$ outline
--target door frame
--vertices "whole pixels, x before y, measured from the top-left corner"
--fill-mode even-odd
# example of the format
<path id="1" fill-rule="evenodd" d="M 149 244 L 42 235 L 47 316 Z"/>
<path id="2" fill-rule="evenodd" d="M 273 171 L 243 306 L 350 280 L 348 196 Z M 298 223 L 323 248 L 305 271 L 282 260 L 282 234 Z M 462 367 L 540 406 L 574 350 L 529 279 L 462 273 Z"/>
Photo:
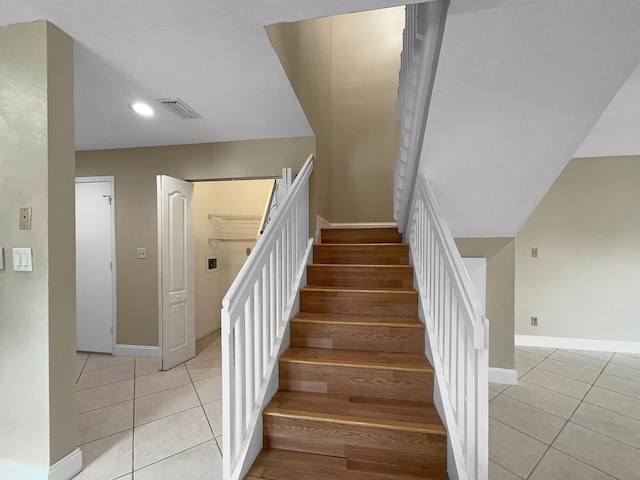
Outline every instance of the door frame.
<path id="1" fill-rule="evenodd" d="M 116 240 L 116 222 L 115 176 L 92 176 L 90 177 L 75 177 L 75 183 L 87 183 L 104 182 L 109 183 L 109 194 L 111 197 L 110 207 L 111 211 L 111 251 L 112 265 L 111 272 L 112 294 L 112 355 L 116 355 L 117 341 L 117 273 Z"/>

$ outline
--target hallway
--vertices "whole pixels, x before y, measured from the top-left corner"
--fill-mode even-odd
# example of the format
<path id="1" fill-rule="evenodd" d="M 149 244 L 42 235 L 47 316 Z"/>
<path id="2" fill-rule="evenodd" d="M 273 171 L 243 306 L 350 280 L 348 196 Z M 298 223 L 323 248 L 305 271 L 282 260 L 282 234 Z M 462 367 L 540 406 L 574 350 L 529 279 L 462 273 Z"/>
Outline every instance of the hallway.
<path id="1" fill-rule="evenodd" d="M 166 372 L 158 372 L 160 360 L 84 353 L 77 353 L 78 437 L 83 456 L 84 469 L 74 480 L 162 480 L 166 479 L 199 480 L 222 478 L 221 436 L 222 431 L 221 351 L 218 331 L 197 342 L 195 358 Z"/>

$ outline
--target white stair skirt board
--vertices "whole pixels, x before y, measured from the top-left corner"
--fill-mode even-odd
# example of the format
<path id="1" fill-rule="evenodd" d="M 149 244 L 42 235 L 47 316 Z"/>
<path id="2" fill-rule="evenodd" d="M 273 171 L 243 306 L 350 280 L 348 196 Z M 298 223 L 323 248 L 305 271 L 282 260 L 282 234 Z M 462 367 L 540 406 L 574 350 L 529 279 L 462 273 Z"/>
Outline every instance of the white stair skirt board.
<path id="1" fill-rule="evenodd" d="M 535 336 L 528 335 L 515 335 L 515 346 L 522 346 L 541 347 L 582 350 L 628 353 L 640 353 L 640 342 L 610 340 L 588 339 L 561 337 Z"/>
<path id="2" fill-rule="evenodd" d="M 117 344 L 114 355 L 117 356 L 143 357 L 146 358 L 160 358 L 160 348 L 157 346 L 151 346 L 129 345 Z"/>
<path id="3" fill-rule="evenodd" d="M 82 451 L 77 447 L 73 452 L 63 458 L 50 467 L 32 465 L 19 462 L 14 462 L 7 460 L 0 460 L 0 478 L 4 479 L 19 480 L 70 480 L 82 470 Z"/>
<path id="4" fill-rule="evenodd" d="M 489 367 L 488 372 L 489 383 L 494 383 L 503 384 L 514 385 L 518 383 L 518 375 L 516 369 L 509 369 L 497 368 Z"/>

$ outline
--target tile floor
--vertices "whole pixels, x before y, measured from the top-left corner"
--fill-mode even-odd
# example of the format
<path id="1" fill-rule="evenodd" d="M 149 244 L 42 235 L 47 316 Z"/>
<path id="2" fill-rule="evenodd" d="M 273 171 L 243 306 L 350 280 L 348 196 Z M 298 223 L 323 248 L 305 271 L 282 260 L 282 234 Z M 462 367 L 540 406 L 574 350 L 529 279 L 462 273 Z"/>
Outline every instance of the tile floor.
<path id="1" fill-rule="evenodd" d="M 490 456 L 490 480 L 612 480 L 640 479 L 640 355 L 521 347 L 516 347 L 516 363 L 520 383 L 513 386 L 490 384 L 489 392 Z M 85 468 L 75 480 L 201 480 L 222 478 L 222 456 L 221 355 L 218 332 L 199 340 L 195 358 L 167 372 L 159 372 L 158 360 L 94 354 L 77 353 L 78 431 Z"/>
<path id="2" fill-rule="evenodd" d="M 221 353 L 218 332 L 197 341 L 197 357 L 166 372 L 159 372 L 159 360 L 96 354 L 77 353 L 78 433 L 84 468 L 75 480 L 213 480 L 222 478 L 221 436 L 222 430 Z"/>
<path id="3" fill-rule="evenodd" d="M 489 384 L 489 431 L 490 480 L 554 480 L 623 480 L 640 479 L 640 355 L 523 347 L 516 347 L 516 368 L 519 378 L 518 384 L 513 386 Z"/>

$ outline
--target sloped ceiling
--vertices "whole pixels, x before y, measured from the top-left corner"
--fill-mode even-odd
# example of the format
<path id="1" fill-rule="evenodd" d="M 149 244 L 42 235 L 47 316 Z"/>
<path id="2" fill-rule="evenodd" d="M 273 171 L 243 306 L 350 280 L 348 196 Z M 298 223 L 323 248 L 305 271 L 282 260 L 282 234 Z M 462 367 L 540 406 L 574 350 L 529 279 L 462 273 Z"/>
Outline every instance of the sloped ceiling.
<path id="1" fill-rule="evenodd" d="M 515 236 L 565 165 L 573 155 L 640 60 L 640 3 L 636 0 L 568 0 L 558 1 L 452 0 L 445 30 L 419 170 L 426 172 L 455 237 L 486 237 Z"/>
<path id="2" fill-rule="evenodd" d="M 77 0 L 0 0 L 0 26 L 43 19 L 50 20 L 75 40 L 75 84 L 76 148 L 80 150 L 212 142 L 312 135 L 311 129 L 264 30 L 265 25 L 395 6 L 410 3 L 396 0 L 211 0 L 206 2 L 195 0 L 121 0 L 99 1 Z M 134 101 L 153 102 L 155 98 L 179 97 L 203 116 L 202 120 L 181 120 L 159 107 L 153 119 L 136 117 L 127 106 Z"/>

